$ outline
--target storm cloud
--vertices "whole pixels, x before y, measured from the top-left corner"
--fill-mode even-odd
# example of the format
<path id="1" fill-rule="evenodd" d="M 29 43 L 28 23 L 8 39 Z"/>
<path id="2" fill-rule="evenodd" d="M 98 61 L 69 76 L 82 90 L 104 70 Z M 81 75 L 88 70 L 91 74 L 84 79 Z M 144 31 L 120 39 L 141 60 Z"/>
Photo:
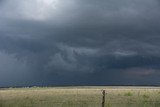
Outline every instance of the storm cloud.
<path id="1" fill-rule="evenodd" d="M 0 0 L 0 86 L 24 86 L 37 85 L 41 86 L 68 85 L 160 85 L 160 78 L 159 80 L 160 72 L 160 16 L 159 12 L 160 8 L 160 4 L 159 0 L 120 0 L 122 1 L 114 0 L 99 0 L 101 1 L 93 0 Z"/>

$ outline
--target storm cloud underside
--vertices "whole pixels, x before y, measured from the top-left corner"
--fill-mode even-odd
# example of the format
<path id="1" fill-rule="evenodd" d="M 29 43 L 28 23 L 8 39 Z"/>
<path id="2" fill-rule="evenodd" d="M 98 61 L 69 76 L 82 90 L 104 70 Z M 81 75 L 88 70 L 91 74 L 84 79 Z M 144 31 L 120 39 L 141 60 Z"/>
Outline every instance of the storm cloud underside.
<path id="1" fill-rule="evenodd" d="M 0 0 L 0 86 L 21 86 L 38 85 L 42 86 L 53 85 L 160 85 L 159 75 L 160 77 L 160 16 L 159 12 L 160 8 L 160 4 L 159 0 L 101 0 L 100 1 L 94 0 Z"/>

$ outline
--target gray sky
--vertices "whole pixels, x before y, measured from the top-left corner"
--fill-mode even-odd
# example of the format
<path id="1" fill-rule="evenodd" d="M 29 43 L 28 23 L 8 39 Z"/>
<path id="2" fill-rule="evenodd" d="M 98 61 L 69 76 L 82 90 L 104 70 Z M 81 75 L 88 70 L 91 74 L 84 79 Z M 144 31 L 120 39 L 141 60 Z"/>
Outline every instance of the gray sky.
<path id="1" fill-rule="evenodd" d="M 0 87 L 7 86 L 20 86 L 39 85 L 43 86 L 54 85 L 160 85 L 160 21 L 160 0 L 0 0 Z"/>

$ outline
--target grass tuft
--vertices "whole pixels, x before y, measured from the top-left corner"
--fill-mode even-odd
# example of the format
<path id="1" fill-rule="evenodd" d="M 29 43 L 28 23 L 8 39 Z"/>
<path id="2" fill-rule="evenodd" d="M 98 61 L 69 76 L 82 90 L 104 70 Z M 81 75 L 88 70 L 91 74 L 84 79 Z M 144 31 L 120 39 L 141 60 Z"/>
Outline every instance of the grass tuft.
<path id="1" fill-rule="evenodd" d="M 123 95 L 125 96 L 133 96 L 133 93 L 129 92 L 128 92 Z"/>

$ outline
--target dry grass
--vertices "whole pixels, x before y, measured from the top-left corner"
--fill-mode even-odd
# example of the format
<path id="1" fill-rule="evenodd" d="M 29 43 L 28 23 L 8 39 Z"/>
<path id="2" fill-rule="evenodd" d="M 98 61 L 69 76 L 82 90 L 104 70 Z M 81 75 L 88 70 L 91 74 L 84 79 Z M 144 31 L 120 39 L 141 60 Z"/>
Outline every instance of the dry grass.
<path id="1" fill-rule="evenodd" d="M 106 98 L 106 107 L 160 107 L 160 88 L 148 87 L 149 88 L 141 87 L 68 87 L 64 88 L 58 87 L 60 88 L 13 88 L 2 90 L 0 90 L 0 107 L 100 107 L 101 105 L 101 96 L 102 98 L 101 89 L 105 89 L 107 93 Z"/>

